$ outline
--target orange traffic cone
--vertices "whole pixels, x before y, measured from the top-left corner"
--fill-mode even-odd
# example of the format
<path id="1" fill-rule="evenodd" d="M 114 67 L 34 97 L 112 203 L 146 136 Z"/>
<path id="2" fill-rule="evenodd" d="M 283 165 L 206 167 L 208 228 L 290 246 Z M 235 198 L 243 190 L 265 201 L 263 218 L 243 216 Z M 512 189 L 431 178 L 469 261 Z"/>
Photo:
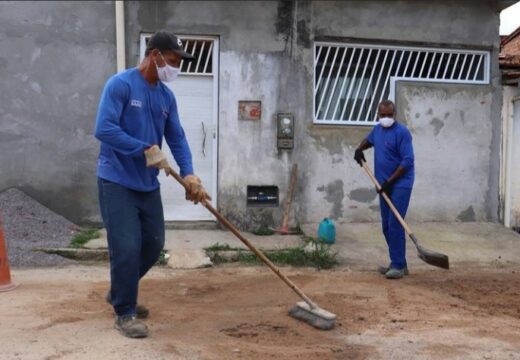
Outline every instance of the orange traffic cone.
<path id="1" fill-rule="evenodd" d="M 4 238 L 3 228 L 1 216 L 0 217 L 0 292 L 8 291 L 14 289 L 17 285 L 12 282 L 11 280 L 9 262 L 6 248 Z"/>

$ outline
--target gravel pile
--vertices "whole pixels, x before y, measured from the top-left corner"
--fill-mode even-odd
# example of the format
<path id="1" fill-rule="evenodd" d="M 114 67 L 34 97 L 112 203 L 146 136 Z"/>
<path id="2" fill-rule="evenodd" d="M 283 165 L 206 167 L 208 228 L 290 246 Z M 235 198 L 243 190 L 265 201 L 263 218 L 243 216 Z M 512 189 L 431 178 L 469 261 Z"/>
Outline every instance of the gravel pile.
<path id="1" fill-rule="evenodd" d="M 72 238 L 80 231 L 77 226 L 63 217 L 55 213 L 16 188 L 11 188 L 0 193 L 0 210 L 2 217 L 4 236 L 7 248 L 9 261 L 12 268 L 13 267 L 51 266 L 72 264 L 76 262 L 57 255 L 53 255 L 33 250 L 40 248 L 47 248 L 68 247 Z"/>

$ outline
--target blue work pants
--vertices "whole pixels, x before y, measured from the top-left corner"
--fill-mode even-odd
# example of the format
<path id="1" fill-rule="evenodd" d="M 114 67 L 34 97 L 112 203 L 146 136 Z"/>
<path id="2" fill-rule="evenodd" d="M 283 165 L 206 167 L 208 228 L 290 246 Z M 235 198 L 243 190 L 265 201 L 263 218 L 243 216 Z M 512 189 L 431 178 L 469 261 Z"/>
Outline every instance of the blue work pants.
<path id="1" fill-rule="evenodd" d="M 160 189 L 148 192 L 142 192 L 129 189 L 113 182 L 98 178 L 98 184 L 99 200 L 102 217 L 107 233 L 110 261 L 111 289 L 111 301 L 117 315 L 132 315 L 136 313 L 136 309 L 139 281 L 158 260 L 164 245 L 165 234 L 164 219 Z"/>
<path id="2" fill-rule="evenodd" d="M 382 222 L 382 230 L 389 248 L 389 254 L 391 262 L 389 267 L 397 269 L 402 269 L 407 266 L 406 257 L 406 235 L 404 229 L 387 204 L 383 197 L 380 195 L 380 206 Z M 409 205 L 412 189 L 410 188 L 393 188 L 391 191 L 390 199 L 404 220 Z"/>

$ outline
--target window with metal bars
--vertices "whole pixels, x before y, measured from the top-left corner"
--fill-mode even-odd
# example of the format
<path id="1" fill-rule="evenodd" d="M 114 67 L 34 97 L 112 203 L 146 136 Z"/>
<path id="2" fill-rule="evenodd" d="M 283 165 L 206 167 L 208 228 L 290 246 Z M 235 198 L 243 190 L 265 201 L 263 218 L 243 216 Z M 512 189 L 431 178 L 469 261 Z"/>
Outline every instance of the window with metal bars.
<path id="1" fill-rule="evenodd" d="M 213 75 L 213 46 L 214 42 L 213 40 L 186 38 L 179 36 L 179 38 L 182 42 L 185 51 L 193 55 L 196 59 L 189 61 L 181 60 L 180 70 L 180 74 L 199 75 Z M 152 34 L 145 36 L 145 47 L 147 44 Z"/>
<path id="2" fill-rule="evenodd" d="M 315 72 L 314 85 L 314 122 L 322 124 L 353 125 L 375 125 L 377 118 L 377 106 L 381 101 L 392 97 L 396 81 L 412 81 L 475 84 L 489 84 L 489 52 L 445 49 L 332 43 L 315 43 L 314 68 Z"/>

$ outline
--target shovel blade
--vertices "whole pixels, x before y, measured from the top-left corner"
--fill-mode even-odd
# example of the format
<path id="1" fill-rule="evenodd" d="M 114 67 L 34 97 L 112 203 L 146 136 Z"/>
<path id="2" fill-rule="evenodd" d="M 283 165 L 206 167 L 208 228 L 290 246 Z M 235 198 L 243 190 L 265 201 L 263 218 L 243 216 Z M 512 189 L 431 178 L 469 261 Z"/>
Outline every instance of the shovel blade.
<path id="1" fill-rule="evenodd" d="M 424 248 L 419 244 L 417 239 L 414 234 L 408 234 L 416 247 L 418 254 L 419 258 L 430 265 L 445 269 L 449 269 L 449 259 L 447 255 L 432 251 Z"/>
<path id="2" fill-rule="evenodd" d="M 439 253 L 424 249 L 425 248 L 418 248 L 418 254 L 419 258 L 430 265 L 449 270 L 449 259 L 447 255 Z"/>

